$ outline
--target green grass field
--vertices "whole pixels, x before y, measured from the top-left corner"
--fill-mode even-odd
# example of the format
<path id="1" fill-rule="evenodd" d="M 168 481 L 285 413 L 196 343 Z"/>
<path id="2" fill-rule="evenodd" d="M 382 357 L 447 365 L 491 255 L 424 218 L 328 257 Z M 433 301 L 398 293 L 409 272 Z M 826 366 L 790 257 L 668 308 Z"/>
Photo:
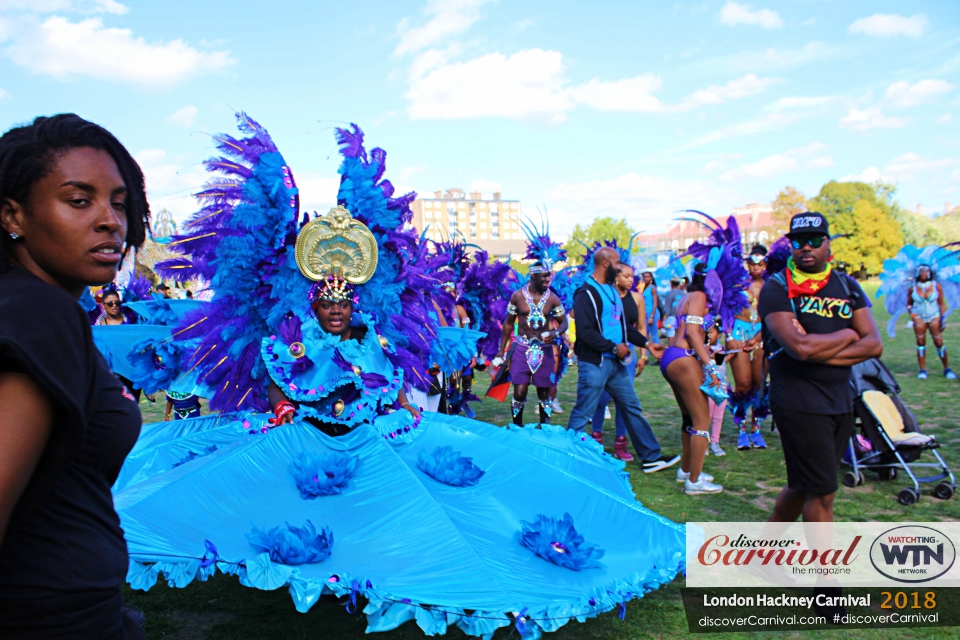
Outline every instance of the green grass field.
<path id="1" fill-rule="evenodd" d="M 127 602 L 147 612 L 147 638 L 291 640 L 313 638 L 359 639 L 364 636 L 365 616 L 348 614 L 340 603 L 323 601 L 306 614 L 297 614 L 285 589 L 269 592 L 241 587 L 236 578 L 219 575 L 205 583 L 195 582 L 182 591 L 159 584 L 147 593 L 126 591 Z M 643 475 L 635 462 L 629 465 L 638 499 L 646 506 L 676 521 L 762 521 L 768 518 L 774 499 L 785 482 L 784 464 L 777 434 L 765 434 L 769 449 L 737 452 L 736 437 L 728 416 L 720 442 L 728 454 L 723 458 L 708 457 L 706 467 L 726 489 L 721 495 L 692 497 L 683 495 L 672 471 Z M 901 323 L 896 339 L 888 339 L 885 332 L 887 316 L 880 306 L 873 308 L 885 340 L 884 361 L 895 374 L 903 390 L 901 394 L 927 433 L 934 434 L 943 445 L 941 452 L 948 463 L 960 469 L 960 432 L 956 425 L 960 410 L 956 404 L 960 383 L 945 380 L 932 348 L 928 361 L 929 381 L 918 381 L 913 334 Z M 559 640 L 584 639 L 612 640 L 689 636 L 680 596 L 683 578 L 628 605 L 625 621 L 612 612 L 581 624 L 572 621 L 550 637 Z M 883 483 L 870 473 L 866 484 L 853 489 L 841 486 L 836 498 L 835 515 L 838 521 L 952 521 L 960 519 L 960 500 L 939 501 L 926 492 L 917 504 L 906 508 L 897 502 L 897 492 L 906 485 L 900 479 Z M 647 416 L 666 452 L 679 452 L 679 413 L 668 386 L 655 366 L 650 368 L 637 380 L 637 390 Z M 861 630 L 753 634 L 719 633 L 718 638 L 756 637 L 905 638 L 956 638 L 956 628 Z M 478 407 L 478 419 L 502 425 L 509 420 L 509 405 L 488 401 Z M 575 400 L 575 372 L 561 384 L 560 396 L 565 412 L 554 420 L 564 423 Z M 383 640 L 424 638 L 422 631 L 411 621 L 395 631 L 374 636 Z M 960 331 L 948 324 L 946 341 L 960 359 Z M 162 420 L 162 405 L 141 404 L 145 421 Z M 497 632 L 496 639 L 517 638 L 517 633 L 508 627 Z M 613 421 L 605 422 L 607 446 L 612 450 Z M 466 637 L 453 628 L 448 637 Z M 874 285 L 865 287 L 873 298 Z"/>

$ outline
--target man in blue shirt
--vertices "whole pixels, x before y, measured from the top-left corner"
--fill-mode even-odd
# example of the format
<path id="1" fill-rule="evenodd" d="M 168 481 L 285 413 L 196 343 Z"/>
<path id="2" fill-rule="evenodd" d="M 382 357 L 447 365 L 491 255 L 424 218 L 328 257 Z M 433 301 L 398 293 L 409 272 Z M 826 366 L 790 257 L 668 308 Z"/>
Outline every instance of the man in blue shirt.
<path id="1" fill-rule="evenodd" d="M 618 412 L 622 411 L 633 446 L 643 462 L 644 473 L 656 472 L 677 463 L 681 457 L 663 455 L 659 444 L 649 424 L 644 418 L 634 386 L 633 350 L 629 344 L 648 349 L 659 359 L 665 349 L 659 344 L 649 343 L 645 337 L 625 320 L 619 293 L 613 285 L 620 265 L 619 252 L 605 246 L 594 253 L 594 271 L 574 294 L 574 315 L 577 321 L 577 330 L 574 350 L 578 360 L 578 384 L 576 405 L 571 412 L 568 427 L 579 431 L 584 429 L 592 417 L 602 392 L 606 390 L 617 404 Z"/>

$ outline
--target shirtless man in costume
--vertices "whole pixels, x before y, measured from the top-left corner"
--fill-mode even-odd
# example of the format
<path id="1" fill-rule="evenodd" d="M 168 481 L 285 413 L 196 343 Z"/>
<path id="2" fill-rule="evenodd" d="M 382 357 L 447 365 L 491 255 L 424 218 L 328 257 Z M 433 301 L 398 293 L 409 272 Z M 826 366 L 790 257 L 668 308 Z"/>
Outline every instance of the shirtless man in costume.
<path id="1" fill-rule="evenodd" d="M 548 424 L 552 412 L 550 392 L 556 381 L 555 355 L 553 345 L 567 329 L 568 320 L 560 299 L 549 288 L 554 274 L 541 262 L 534 262 L 529 269 L 530 282 L 512 294 L 507 310 L 507 317 L 504 323 L 500 348 L 492 364 L 496 367 L 502 364 L 505 353 L 517 326 L 517 336 L 511 351 L 510 365 L 510 379 L 514 386 L 514 392 L 512 406 L 513 422 L 519 426 L 523 426 L 523 412 L 530 383 L 536 387 L 539 404 L 539 422 Z M 559 325 L 556 329 L 551 329 L 550 319 L 556 320 Z"/>

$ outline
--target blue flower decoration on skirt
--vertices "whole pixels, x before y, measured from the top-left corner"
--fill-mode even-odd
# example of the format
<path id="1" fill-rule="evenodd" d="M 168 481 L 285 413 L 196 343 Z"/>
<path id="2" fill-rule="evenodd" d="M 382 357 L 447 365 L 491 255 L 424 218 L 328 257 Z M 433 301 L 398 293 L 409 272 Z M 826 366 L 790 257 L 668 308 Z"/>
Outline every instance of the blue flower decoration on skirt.
<path id="1" fill-rule="evenodd" d="M 484 474 L 483 470 L 473 464 L 472 458 L 461 456 L 459 451 L 454 451 L 452 446 L 436 447 L 431 453 L 423 450 L 418 453 L 418 467 L 427 475 L 439 482 L 452 486 L 471 486 L 477 483 Z"/>
<path id="2" fill-rule="evenodd" d="M 605 566 L 598 561 L 604 554 L 604 550 L 594 545 L 587 544 L 582 536 L 575 529 L 572 517 L 568 512 L 560 520 L 539 514 L 533 523 L 521 521 L 522 529 L 516 534 L 520 544 L 542 558 L 560 566 L 576 571 L 592 568 L 599 568 Z"/>
<path id="3" fill-rule="evenodd" d="M 360 458 L 339 452 L 320 454 L 301 453 L 290 465 L 290 469 L 303 499 L 314 499 L 319 496 L 333 495 L 342 493 L 349 480 L 353 476 L 360 464 Z"/>
<path id="4" fill-rule="evenodd" d="M 276 527 L 268 531 L 255 528 L 245 536 L 253 548 L 260 553 L 268 553 L 271 561 L 288 565 L 312 564 L 322 562 L 330 556 L 333 543 L 333 535 L 329 527 L 323 527 L 318 533 L 311 521 L 307 520 L 303 527 L 294 527 L 285 522 L 285 527 Z"/>

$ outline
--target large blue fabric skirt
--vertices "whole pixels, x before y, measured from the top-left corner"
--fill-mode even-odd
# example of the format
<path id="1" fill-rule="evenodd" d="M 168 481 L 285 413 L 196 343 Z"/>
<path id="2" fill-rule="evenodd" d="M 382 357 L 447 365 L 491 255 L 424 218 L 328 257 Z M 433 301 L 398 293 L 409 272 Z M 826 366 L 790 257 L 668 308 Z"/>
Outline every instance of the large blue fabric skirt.
<path id="1" fill-rule="evenodd" d="M 559 428 L 502 428 L 463 418 L 429 413 L 405 438 L 384 437 L 385 425 L 364 425 L 336 439 L 300 422 L 262 432 L 263 414 L 227 420 L 213 416 L 147 426 L 115 486 L 115 500 L 132 558 L 128 580 L 133 588 L 149 589 L 162 574 L 172 586 L 181 587 L 219 571 L 237 575 L 243 585 L 264 589 L 288 588 L 297 609 L 306 612 L 323 593 L 367 598 L 368 631 L 387 631 L 413 619 L 428 634 L 443 633 L 454 624 L 470 635 L 487 636 L 500 627 L 515 624 L 524 637 L 536 637 L 573 619 L 582 620 L 614 608 L 670 581 L 683 569 L 684 528 L 642 507 L 633 496 L 621 464 L 587 436 Z M 328 527 L 334 541 L 323 561 L 291 565 L 253 547 L 248 536 L 253 529 L 303 527 L 308 520 L 318 530 Z M 304 499 L 290 465 L 301 453 L 312 459 L 345 459 L 352 472 L 336 493 Z"/>

